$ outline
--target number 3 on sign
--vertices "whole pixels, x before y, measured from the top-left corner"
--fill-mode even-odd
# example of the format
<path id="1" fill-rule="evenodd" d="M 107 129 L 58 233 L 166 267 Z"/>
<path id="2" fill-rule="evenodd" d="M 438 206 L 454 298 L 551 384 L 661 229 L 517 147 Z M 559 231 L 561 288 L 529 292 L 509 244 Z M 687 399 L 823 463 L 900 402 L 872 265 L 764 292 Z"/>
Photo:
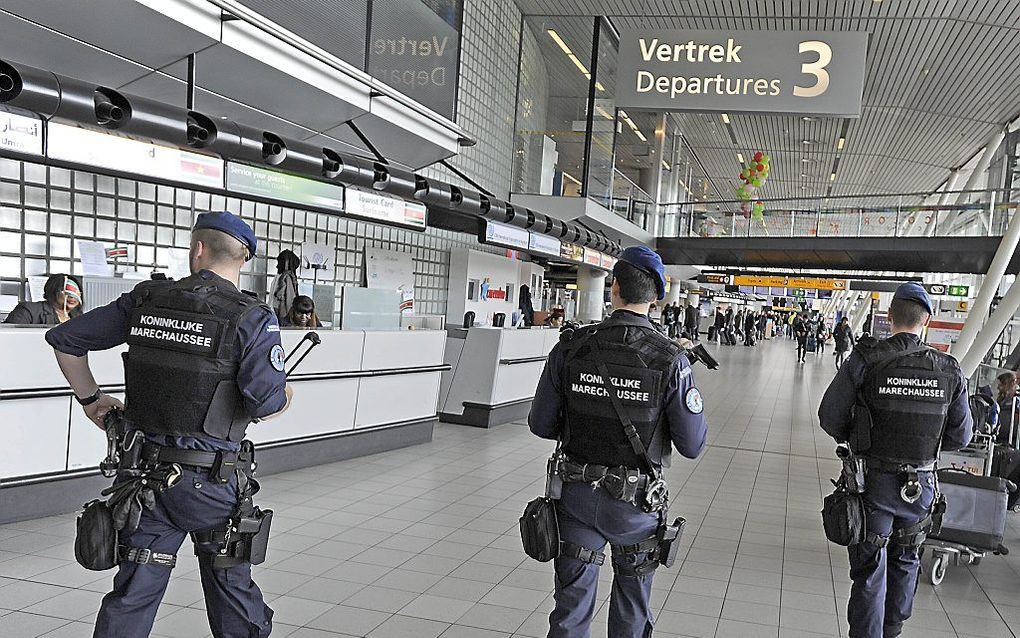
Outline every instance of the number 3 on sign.
<path id="1" fill-rule="evenodd" d="M 821 41 L 804 41 L 799 44 L 799 53 L 812 52 L 818 54 L 818 59 L 814 62 L 801 64 L 801 73 L 814 75 L 816 79 L 815 85 L 808 87 L 794 86 L 792 95 L 802 97 L 815 97 L 821 95 L 827 90 L 829 83 L 829 75 L 825 68 L 832 60 L 832 51 L 829 45 Z"/>

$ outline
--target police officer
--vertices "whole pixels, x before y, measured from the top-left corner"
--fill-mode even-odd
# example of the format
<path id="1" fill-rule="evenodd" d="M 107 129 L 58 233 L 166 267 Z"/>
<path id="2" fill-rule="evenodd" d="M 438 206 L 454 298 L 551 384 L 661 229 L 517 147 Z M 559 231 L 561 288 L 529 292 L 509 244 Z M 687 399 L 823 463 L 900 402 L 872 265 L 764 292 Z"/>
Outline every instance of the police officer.
<path id="1" fill-rule="evenodd" d="M 557 508 L 562 553 L 555 560 L 555 608 L 550 615 L 549 638 L 586 638 L 596 606 L 596 587 L 605 544 L 611 544 L 614 575 L 609 610 L 609 635 L 615 638 L 638 638 L 650 635 L 654 621 L 649 600 L 656 561 L 651 549 L 666 512 L 653 510 L 648 503 L 664 496 L 652 473 L 668 465 L 672 445 L 687 458 L 696 458 L 705 446 L 706 430 L 702 399 L 683 349 L 654 329 L 647 315 L 651 301 L 665 297 L 664 269 L 660 256 L 645 246 L 627 248 L 614 268 L 611 293 L 614 312 L 602 323 L 577 329 L 553 348 L 540 379 L 529 418 L 530 430 L 542 438 L 559 440 L 564 457 L 561 476 L 565 482 Z M 625 431 L 625 420 L 641 439 L 638 448 Z M 628 482 L 638 490 L 620 499 Z"/>
<path id="2" fill-rule="evenodd" d="M 819 408 L 820 426 L 838 442 L 850 442 L 852 449 L 866 461 L 864 503 L 867 516 L 867 540 L 849 547 L 850 576 L 853 581 L 848 608 L 850 638 L 891 638 L 900 635 L 903 623 L 910 617 L 919 569 L 918 549 L 930 524 L 935 488 L 934 466 L 939 450 L 962 449 L 972 438 L 972 418 L 968 407 L 967 382 L 955 358 L 923 345 L 920 334 L 932 315 L 932 303 L 925 289 L 915 282 L 900 285 L 888 310 L 893 335 L 882 341 L 862 337 L 827 389 Z"/>
<path id="3" fill-rule="evenodd" d="M 180 547 L 188 534 L 193 532 L 210 627 L 217 638 L 268 637 L 273 613 L 251 576 L 251 563 L 215 558 L 225 546 L 227 522 L 246 504 L 255 489 L 242 440 L 248 422 L 278 414 L 289 406 L 291 394 L 285 378 L 278 322 L 270 308 L 238 290 L 240 267 L 256 253 L 256 238 L 250 226 L 228 211 L 200 214 L 191 234 L 190 276 L 178 281 L 145 281 L 111 303 L 47 332 L 46 340 L 55 350 L 58 364 L 87 416 L 102 429 L 106 414 L 125 405 L 101 391 L 89 367 L 87 353 L 128 343 L 125 357 L 126 425 L 145 441 L 140 452 L 153 467 L 178 469 L 177 479 L 135 513 L 138 526 L 119 537 L 119 568 L 112 592 L 104 597 L 95 628 L 95 638 L 148 637 Z M 117 483 L 128 480 L 123 468 Z"/>

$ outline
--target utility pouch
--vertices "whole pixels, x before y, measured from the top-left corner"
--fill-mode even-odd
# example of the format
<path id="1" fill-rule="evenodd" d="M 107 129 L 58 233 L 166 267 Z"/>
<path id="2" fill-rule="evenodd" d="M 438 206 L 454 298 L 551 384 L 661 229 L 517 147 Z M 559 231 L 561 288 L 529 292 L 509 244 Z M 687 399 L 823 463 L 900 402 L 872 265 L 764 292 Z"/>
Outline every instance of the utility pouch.
<path id="1" fill-rule="evenodd" d="M 76 561 L 84 568 L 95 571 L 104 571 L 112 568 L 118 564 L 117 550 L 118 534 L 114 526 L 112 513 L 106 501 L 94 500 L 85 504 L 81 513 L 77 518 L 74 551 Z"/>
<path id="2" fill-rule="evenodd" d="M 612 469 L 603 479 L 601 484 L 613 498 L 619 500 L 630 503 L 636 503 L 641 474 L 638 470 L 620 467 Z"/>
<path id="3" fill-rule="evenodd" d="M 657 534 L 658 538 L 658 563 L 667 568 L 672 567 L 675 562 L 680 547 L 680 543 L 686 520 L 682 517 L 678 517 L 670 524 L 661 525 Z"/>
<path id="4" fill-rule="evenodd" d="M 833 493 L 825 497 L 821 513 L 825 534 L 829 541 L 842 546 L 849 546 L 864 542 L 866 534 L 866 513 L 864 507 L 862 495 L 848 492 L 840 482 Z"/>
<path id="5" fill-rule="evenodd" d="M 557 500 L 561 497 L 563 481 L 560 471 L 560 457 L 555 454 L 547 461 L 547 477 L 545 493 L 545 497 L 550 499 Z"/>
<path id="6" fill-rule="evenodd" d="M 519 520 L 521 536 L 524 550 L 528 556 L 540 562 L 547 562 L 557 557 L 560 552 L 560 543 L 559 532 L 554 500 L 546 497 L 541 497 L 535 499 L 528 504 Z"/>
<path id="7" fill-rule="evenodd" d="M 852 452 L 858 456 L 870 450 L 871 444 L 871 431 L 873 423 L 870 409 L 859 399 L 854 403 L 852 422 L 848 443 Z"/>

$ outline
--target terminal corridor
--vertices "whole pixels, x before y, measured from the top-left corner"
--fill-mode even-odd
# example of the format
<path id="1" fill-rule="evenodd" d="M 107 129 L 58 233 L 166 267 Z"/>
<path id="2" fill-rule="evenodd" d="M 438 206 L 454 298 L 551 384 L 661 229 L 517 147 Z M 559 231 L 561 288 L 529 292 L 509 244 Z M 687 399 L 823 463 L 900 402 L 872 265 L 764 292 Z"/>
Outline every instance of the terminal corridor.
<path id="1" fill-rule="evenodd" d="M 545 637 L 552 588 L 552 566 L 525 558 L 516 524 L 525 503 L 541 493 L 545 461 L 552 445 L 532 436 L 522 423 L 488 429 L 442 424 L 431 443 L 353 460 L 265 477 L 258 503 L 276 510 L 268 561 L 253 571 L 275 613 L 273 637 L 474 638 Z M 714 373 L 695 365 L 709 420 L 709 448 L 697 462 L 676 457 L 668 475 L 673 496 L 671 514 L 688 518 L 680 558 L 674 568 L 655 572 L 654 601 L 658 611 L 655 636 L 820 638 L 846 635 L 845 608 L 849 590 L 845 549 L 826 543 L 817 511 L 837 469 L 831 440 L 817 427 L 816 406 L 834 370 L 832 353 L 809 355 L 806 364 L 795 364 L 794 342 L 781 337 L 752 348 L 708 345 L 723 367 Z M 113 573 L 87 572 L 73 561 L 74 516 L 68 515 L 0 526 L 0 636 L 67 638 L 87 637 Z M 1016 555 L 988 556 L 979 567 L 952 567 L 937 590 L 927 581 L 928 560 L 905 637 L 1013 637 L 1020 628 L 1020 600 L 1015 591 L 1020 562 Z M 187 638 L 209 635 L 196 561 L 187 542 L 158 616 L 152 636 Z M 608 605 L 600 605 L 592 636 L 605 636 Z M 611 570 L 604 567 L 600 599 L 605 602 Z M 1020 531 L 1011 524 L 1005 544 L 1017 541 Z"/>

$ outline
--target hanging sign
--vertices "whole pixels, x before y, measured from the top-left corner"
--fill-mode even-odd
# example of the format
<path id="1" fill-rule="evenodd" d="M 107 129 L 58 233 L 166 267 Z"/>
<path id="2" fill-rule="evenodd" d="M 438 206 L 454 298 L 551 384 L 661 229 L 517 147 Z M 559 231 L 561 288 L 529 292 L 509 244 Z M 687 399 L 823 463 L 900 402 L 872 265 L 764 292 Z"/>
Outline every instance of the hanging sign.
<path id="1" fill-rule="evenodd" d="M 601 253 L 589 248 L 584 248 L 583 251 L 584 262 L 585 264 L 597 267 L 601 267 Z"/>
<path id="2" fill-rule="evenodd" d="M 740 286 L 759 286 L 830 290 L 847 290 L 848 280 L 810 277 L 761 276 L 735 275 L 732 284 Z"/>
<path id="3" fill-rule="evenodd" d="M 173 182 L 191 184 L 222 189 L 224 185 L 224 163 L 222 159 L 99 132 L 54 122 L 49 122 L 48 127 L 47 156 L 51 159 Z"/>
<path id="4" fill-rule="evenodd" d="M 803 113 L 850 117 L 860 117 L 868 36 L 865 32 L 752 31 L 725 30 L 721 31 L 643 29 L 623 30 L 620 35 L 616 104 L 618 108 L 676 111 Z"/>
<path id="5" fill-rule="evenodd" d="M 486 220 L 484 235 L 480 238 L 484 243 L 518 249 L 529 249 L 531 232 L 514 226 L 497 222 Z"/>
<path id="6" fill-rule="evenodd" d="M 730 276 L 721 274 L 699 274 L 697 280 L 699 283 L 718 284 L 730 284 Z"/>
<path id="7" fill-rule="evenodd" d="M 560 240 L 543 234 L 533 232 L 529 232 L 529 236 L 528 251 L 536 252 L 559 257 L 561 253 L 561 244 Z"/>
<path id="8" fill-rule="evenodd" d="M 583 249 L 581 246 L 571 243 L 565 242 L 561 242 L 561 249 L 560 254 L 561 258 L 571 261 L 578 262 L 583 262 Z"/>
<path id="9" fill-rule="evenodd" d="M 406 226 L 416 230 L 426 230 L 426 205 L 380 194 L 348 188 L 346 192 L 346 200 L 345 213 L 352 216 L 394 225 Z"/>
<path id="10" fill-rule="evenodd" d="M 344 205 L 344 188 L 337 184 L 332 184 L 248 165 L 228 162 L 226 176 L 227 191 L 270 199 L 283 202 L 341 211 Z"/>
<path id="11" fill-rule="evenodd" d="M 43 156 L 42 131 L 43 125 L 40 119 L 6 112 L 0 112 L 0 149 L 36 156 Z"/>

